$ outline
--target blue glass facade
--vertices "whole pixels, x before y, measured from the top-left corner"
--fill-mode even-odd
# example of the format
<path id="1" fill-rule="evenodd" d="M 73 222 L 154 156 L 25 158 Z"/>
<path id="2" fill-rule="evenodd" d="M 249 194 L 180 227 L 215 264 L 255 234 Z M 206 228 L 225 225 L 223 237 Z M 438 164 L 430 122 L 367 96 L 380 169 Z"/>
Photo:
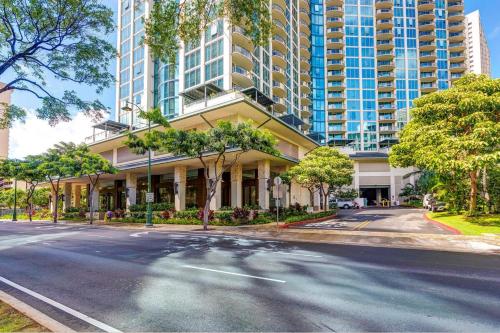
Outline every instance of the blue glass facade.
<path id="1" fill-rule="evenodd" d="M 311 66 L 312 88 L 312 112 L 311 131 L 320 143 L 324 144 L 326 141 L 326 121 L 325 98 L 325 47 L 324 14 L 324 5 L 323 0 L 311 0 Z"/>

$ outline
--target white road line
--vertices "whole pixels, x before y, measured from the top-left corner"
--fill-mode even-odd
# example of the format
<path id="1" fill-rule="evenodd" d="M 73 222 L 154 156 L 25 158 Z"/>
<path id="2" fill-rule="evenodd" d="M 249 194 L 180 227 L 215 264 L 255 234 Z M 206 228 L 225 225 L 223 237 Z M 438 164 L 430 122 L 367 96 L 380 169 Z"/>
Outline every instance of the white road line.
<path id="1" fill-rule="evenodd" d="M 263 280 L 271 281 L 281 283 L 286 283 L 286 281 L 282 280 L 275 279 L 262 277 L 243 274 L 232 272 L 225 271 L 212 269 L 187 265 L 183 265 L 182 267 L 194 269 L 207 271 L 221 273 L 231 275 L 246 277 Z"/>
<path id="2" fill-rule="evenodd" d="M 103 238 L 112 239 L 112 237 L 103 235 L 93 234 L 88 234 L 88 236 L 97 237 Z"/>
<path id="3" fill-rule="evenodd" d="M 298 256 L 310 257 L 317 258 L 321 258 L 324 256 L 318 255 L 312 255 L 296 253 L 287 252 L 279 251 L 263 250 L 251 249 L 247 249 L 247 251 L 256 252 L 261 252 L 275 254 L 287 255 Z"/>
<path id="4" fill-rule="evenodd" d="M 134 237 L 138 238 L 142 235 L 146 235 L 150 232 L 140 232 L 136 233 L 130 234 L 130 237 Z"/>
<path id="5" fill-rule="evenodd" d="M 70 308 L 64 305 L 35 292 L 20 285 L 7 279 L 0 276 L 0 281 L 27 294 L 48 304 L 79 319 L 107 332 L 114 332 L 121 333 L 121 331 L 88 316 L 84 314 Z"/>

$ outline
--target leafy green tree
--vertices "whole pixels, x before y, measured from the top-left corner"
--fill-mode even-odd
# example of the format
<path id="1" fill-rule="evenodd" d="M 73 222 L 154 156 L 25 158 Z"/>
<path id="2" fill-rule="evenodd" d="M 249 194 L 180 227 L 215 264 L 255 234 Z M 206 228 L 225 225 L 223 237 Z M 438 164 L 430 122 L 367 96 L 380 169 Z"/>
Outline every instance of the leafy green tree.
<path id="1" fill-rule="evenodd" d="M 439 175 L 458 180 L 462 174 L 467 174 L 469 181 L 469 215 L 475 215 L 477 208 L 478 182 L 481 169 L 495 167 L 500 161 L 500 79 L 492 79 L 484 75 L 469 74 L 456 82 L 450 89 L 429 94 L 414 100 L 414 107 L 411 112 L 411 120 L 400 133 L 400 143 L 392 147 L 389 160 L 393 166 L 414 166 L 434 172 Z"/>
<path id="2" fill-rule="evenodd" d="M 234 124 L 228 121 L 220 121 L 213 127 L 207 130 L 179 130 L 169 127 L 167 121 L 163 118 L 155 120 L 166 128 L 165 130 L 154 130 L 145 134 L 145 138 L 140 138 L 130 133 L 127 144 L 135 153 L 144 154 L 149 147 L 153 150 L 167 152 L 177 156 L 185 156 L 191 158 L 195 158 L 200 161 L 203 167 L 206 187 L 206 200 L 203 210 L 203 219 L 204 229 L 208 230 L 210 203 L 215 195 L 218 184 L 222 179 L 222 175 L 238 162 L 242 154 L 254 150 L 277 156 L 281 155 L 275 147 L 277 141 L 272 134 L 266 130 L 258 129 L 248 122 Z M 213 172 L 208 171 L 210 167 L 214 168 Z"/>
<path id="3" fill-rule="evenodd" d="M 315 149 L 307 154 L 298 164 L 291 168 L 288 172 L 292 178 L 299 184 L 307 188 L 311 191 L 318 190 L 324 203 L 324 211 L 328 210 L 328 196 L 330 192 L 337 190 L 352 183 L 352 177 L 354 173 L 354 165 L 347 155 L 342 153 L 338 150 L 330 147 L 323 146 Z"/>
<path id="4" fill-rule="evenodd" d="M 9 90 L 29 92 L 41 101 L 41 105 L 36 111 L 38 118 L 46 120 L 51 124 L 70 120 L 70 109 L 75 109 L 97 119 L 101 118 L 106 107 L 98 100 L 90 101 L 83 101 L 74 90 L 60 91 L 56 88 L 47 84 L 46 78 L 50 77 L 77 85 L 95 86 L 97 94 L 114 82 L 113 76 L 108 72 L 108 68 L 116 53 L 114 47 L 103 37 L 114 30 L 113 13 L 111 9 L 101 4 L 99 0 L 0 0 L 0 80 L 6 84 L 0 90 L 0 94 Z M 6 106 L 6 111 L 0 124 L 3 128 L 10 126 L 15 119 L 24 119 L 26 115 L 24 110 L 14 106 Z"/>
<path id="5" fill-rule="evenodd" d="M 50 189 L 46 187 L 42 187 L 42 188 L 35 189 L 32 200 L 34 206 L 37 207 L 42 207 L 47 208 L 49 205 L 49 201 Z"/>
<path id="6" fill-rule="evenodd" d="M 81 169 L 79 162 L 75 157 L 75 150 L 77 149 L 75 145 L 71 143 L 61 143 L 56 145 L 41 156 L 40 170 L 45 176 L 50 184 L 54 197 L 52 198 L 53 214 L 53 222 L 57 224 L 58 218 L 58 211 L 60 195 L 60 183 L 64 178 L 76 176 Z"/>
<path id="7" fill-rule="evenodd" d="M 79 145 L 74 152 L 74 158 L 78 163 L 79 167 L 76 173 L 77 176 L 83 176 L 88 178 L 90 183 L 89 192 L 89 204 L 90 218 L 89 223 L 93 224 L 93 214 L 94 210 L 92 196 L 101 176 L 105 174 L 115 174 L 117 171 L 107 159 L 103 158 L 100 154 L 92 153 L 86 145 Z"/>
<path id="8" fill-rule="evenodd" d="M 166 0 L 156 0 L 153 5 L 149 18 L 145 23 L 145 43 L 149 46 L 154 57 L 164 62 L 174 63 L 178 48 L 181 43 L 188 45 L 197 43 L 204 32 L 215 22 L 222 19 L 228 20 L 230 24 L 240 26 L 251 39 L 256 47 L 268 43 L 272 28 L 272 21 L 269 8 L 269 1 L 261 0 L 192 0 L 188 1 Z"/>
<path id="9" fill-rule="evenodd" d="M 6 189 L 0 190 L 0 205 L 11 209 L 14 208 L 14 188 L 9 188 L 11 189 Z M 16 196 L 17 196 L 16 201 L 16 208 L 20 208 L 22 203 L 25 201 L 26 193 L 24 190 L 18 188 Z"/>

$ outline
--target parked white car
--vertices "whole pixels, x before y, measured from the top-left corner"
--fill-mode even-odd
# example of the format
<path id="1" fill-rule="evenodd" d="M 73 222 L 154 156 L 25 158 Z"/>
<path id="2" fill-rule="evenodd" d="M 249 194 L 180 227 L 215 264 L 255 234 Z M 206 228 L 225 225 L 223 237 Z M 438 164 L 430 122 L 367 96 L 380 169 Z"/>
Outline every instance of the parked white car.
<path id="1" fill-rule="evenodd" d="M 351 208 L 356 208 L 359 206 L 354 201 L 349 199 L 344 199 L 338 198 L 330 201 L 330 205 L 333 206 L 335 203 L 338 208 L 350 209 Z"/>

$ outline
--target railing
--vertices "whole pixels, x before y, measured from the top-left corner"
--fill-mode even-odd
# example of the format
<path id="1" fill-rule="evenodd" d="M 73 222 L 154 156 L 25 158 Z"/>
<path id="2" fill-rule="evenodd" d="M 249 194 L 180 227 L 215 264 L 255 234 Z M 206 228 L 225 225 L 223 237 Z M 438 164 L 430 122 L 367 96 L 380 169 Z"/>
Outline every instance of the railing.
<path id="1" fill-rule="evenodd" d="M 233 52 L 237 52 L 240 53 L 249 58 L 252 59 L 252 54 L 246 49 L 237 45 L 233 45 Z"/>

